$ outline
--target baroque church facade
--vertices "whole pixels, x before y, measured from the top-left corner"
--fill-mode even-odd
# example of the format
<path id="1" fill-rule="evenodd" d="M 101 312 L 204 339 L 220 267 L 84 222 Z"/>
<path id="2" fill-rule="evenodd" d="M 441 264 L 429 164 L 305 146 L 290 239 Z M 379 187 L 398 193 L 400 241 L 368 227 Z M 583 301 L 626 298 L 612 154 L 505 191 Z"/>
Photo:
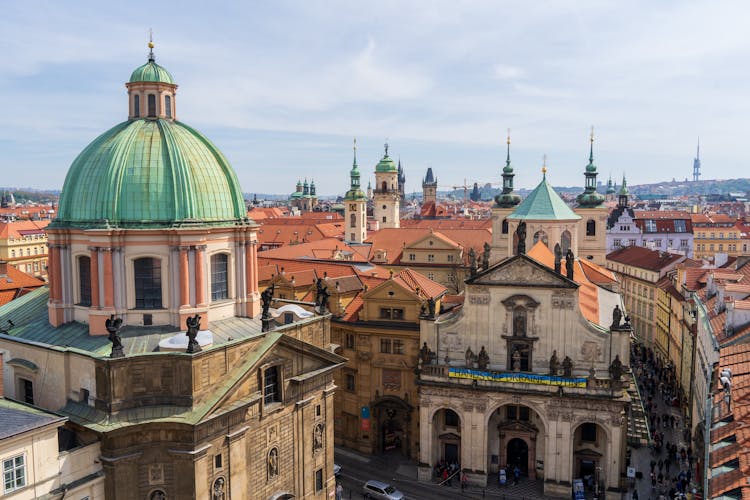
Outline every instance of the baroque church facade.
<path id="1" fill-rule="evenodd" d="M 4 392 L 9 396 L 67 416 L 78 443 L 100 442 L 99 476 L 104 475 L 105 499 L 152 500 L 192 498 L 231 499 L 331 498 L 335 493 L 333 465 L 333 371 L 345 360 L 330 351 L 330 316 L 273 301 L 273 290 L 258 294 L 256 223 L 249 220 L 236 174 L 222 153 L 202 134 L 177 119 L 177 87 L 170 73 L 155 62 L 152 49 L 147 62 L 134 70 L 128 83 L 127 119 L 95 139 L 72 163 L 65 181 L 57 219 L 49 226 L 50 284 L 0 308 L 0 315 L 7 323 L 0 334 Z"/>
<path id="2" fill-rule="evenodd" d="M 523 202 L 513 191 L 513 175 L 509 152 L 503 174 L 503 189 L 493 210 L 494 240 L 481 258 L 472 263 L 472 274 L 466 281 L 464 307 L 421 323 L 421 348 L 418 372 L 420 424 L 420 478 L 427 479 L 438 462 L 458 462 L 473 482 L 482 485 L 502 468 L 517 466 L 528 478 L 544 480 L 544 494 L 570 498 L 574 479 L 594 476 L 608 499 L 621 498 L 629 415 L 631 376 L 628 369 L 631 328 L 623 314 L 615 276 L 597 263 L 604 254 L 605 209 L 601 208 L 603 198 L 595 192 L 596 168 L 593 164 L 593 151 L 585 171 L 586 187 L 574 211 L 563 202 L 546 179 L 546 167 L 542 181 Z"/>

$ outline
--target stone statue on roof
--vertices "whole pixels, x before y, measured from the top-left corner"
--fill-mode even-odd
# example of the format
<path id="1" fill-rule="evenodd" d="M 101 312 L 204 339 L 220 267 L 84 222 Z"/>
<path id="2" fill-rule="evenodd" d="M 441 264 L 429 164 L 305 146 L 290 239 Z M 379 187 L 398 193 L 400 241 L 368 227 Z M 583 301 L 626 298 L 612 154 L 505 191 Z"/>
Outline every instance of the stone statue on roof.
<path id="1" fill-rule="evenodd" d="M 612 381 L 616 381 L 616 382 L 620 381 L 623 371 L 623 365 L 620 359 L 618 354 L 612 362 L 609 368 L 610 378 L 611 376 Z"/>
<path id="2" fill-rule="evenodd" d="M 471 248 L 468 255 L 469 259 L 470 275 L 470 277 L 474 277 L 476 275 L 477 271 L 477 259 L 476 254 L 473 248 Z"/>
<path id="3" fill-rule="evenodd" d="M 327 304 L 330 296 L 330 292 L 328 292 L 328 287 L 324 285 L 322 278 L 318 278 L 316 284 L 316 301 L 318 308 L 320 314 L 325 314 L 327 310 Z"/>
<path id="4" fill-rule="evenodd" d="M 480 351 L 477 357 L 477 364 L 479 369 L 484 370 L 488 367 L 490 359 L 488 353 L 482 345 Z"/>
<path id="5" fill-rule="evenodd" d="M 568 377 L 572 377 L 572 373 L 573 365 L 572 359 L 568 356 L 565 356 L 562 366 L 563 366 L 563 376 Z"/>
<path id="6" fill-rule="evenodd" d="M 516 229 L 517 245 L 516 254 L 526 254 L 526 225 L 525 221 L 521 221 Z"/>
<path id="7" fill-rule="evenodd" d="M 486 270 L 489 268 L 491 247 L 488 242 L 485 242 L 483 247 L 482 262 L 482 270 Z"/>
<path id="8" fill-rule="evenodd" d="M 475 362 L 477 358 L 477 356 L 471 349 L 469 345 L 466 350 L 465 355 L 465 359 L 466 367 L 469 368 L 473 368 Z"/>
<path id="9" fill-rule="evenodd" d="M 198 314 L 196 314 L 192 317 L 187 317 L 186 322 L 187 330 L 186 335 L 188 338 L 188 344 L 186 352 L 191 354 L 194 353 L 201 352 L 201 348 L 199 343 L 196 339 L 198 333 L 200 329 L 200 322 L 201 316 Z"/>
<path id="10" fill-rule="evenodd" d="M 622 312 L 618 303 L 613 310 L 612 317 L 612 323 L 610 327 L 610 330 L 616 330 L 620 328 L 620 323 L 622 316 Z"/>
<path id="11" fill-rule="evenodd" d="M 112 349 L 110 355 L 111 358 L 117 358 L 125 356 L 123 347 L 119 333 L 123 320 L 120 318 L 115 318 L 114 313 L 105 322 L 105 327 L 108 333 L 108 338 L 112 344 Z"/>
<path id="12" fill-rule="evenodd" d="M 262 318 L 267 319 L 269 318 L 269 311 L 274 292 L 275 284 L 272 284 L 268 287 L 261 293 L 262 309 Z"/>
<path id="13" fill-rule="evenodd" d="M 550 375 L 552 376 L 556 376 L 558 372 L 559 368 L 559 361 L 556 354 L 556 350 L 554 350 L 550 359 L 549 363 Z"/>
<path id="14" fill-rule="evenodd" d="M 562 251 L 559 243 L 557 243 L 554 248 L 554 268 L 555 272 L 559 274 L 561 273 L 561 269 Z"/>
<path id="15" fill-rule="evenodd" d="M 566 253 L 566 274 L 568 279 L 573 280 L 574 274 L 574 255 L 571 249 L 568 249 Z"/>

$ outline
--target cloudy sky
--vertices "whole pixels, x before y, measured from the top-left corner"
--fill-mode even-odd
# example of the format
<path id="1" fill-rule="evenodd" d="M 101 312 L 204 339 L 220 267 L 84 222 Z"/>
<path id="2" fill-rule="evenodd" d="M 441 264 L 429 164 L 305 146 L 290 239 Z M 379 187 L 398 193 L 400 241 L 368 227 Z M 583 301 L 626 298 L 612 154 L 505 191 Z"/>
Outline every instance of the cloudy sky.
<path id="1" fill-rule="evenodd" d="M 153 27 L 157 62 L 169 69 L 180 86 L 176 103 L 178 118 L 202 131 L 220 147 L 236 169 L 244 192 L 291 193 L 298 178 L 314 177 L 320 195 L 341 193 L 347 189 L 353 136 L 358 137 L 360 168 L 371 177 L 387 137 L 392 156 L 401 158 L 407 174 L 407 191 L 420 190 L 425 169 L 431 165 L 441 185 L 498 182 L 505 157 L 505 130 L 510 128 L 517 187 L 531 187 L 539 181 L 543 154 L 548 156 L 549 177 L 555 185 L 583 185 L 590 126 L 595 126 L 595 155 L 601 180 L 626 174 L 630 185 L 690 176 L 699 136 L 704 179 L 748 176 L 742 166 L 749 129 L 748 75 L 750 4 L 742 1 L 492 1 L 236 2 L 49 2 L 6 0 L 0 20 L 0 48 L 4 63 L 0 76 L 0 185 L 60 188 L 73 158 L 100 133 L 126 118 L 127 103 L 124 84 L 133 69 L 146 61 L 148 29 Z"/>

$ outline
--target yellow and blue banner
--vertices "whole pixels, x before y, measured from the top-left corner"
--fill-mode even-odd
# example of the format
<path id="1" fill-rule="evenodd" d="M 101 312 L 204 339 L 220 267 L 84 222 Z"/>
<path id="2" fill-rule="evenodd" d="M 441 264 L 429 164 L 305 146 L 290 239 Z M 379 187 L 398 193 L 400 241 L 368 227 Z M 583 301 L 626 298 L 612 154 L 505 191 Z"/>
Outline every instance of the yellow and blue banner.
<path id="1" fill-rule="evenodd" d="M 529 373 L 507 372 L 489 372 L 465 368 L 450 367 L 448 376 L 452 378 L 459 378 L 475 380 L 482 380 L 494 382 L 511 383 L 523 383 L 541 385 L 586 388 L 586 378 L 573 378 Z"/>

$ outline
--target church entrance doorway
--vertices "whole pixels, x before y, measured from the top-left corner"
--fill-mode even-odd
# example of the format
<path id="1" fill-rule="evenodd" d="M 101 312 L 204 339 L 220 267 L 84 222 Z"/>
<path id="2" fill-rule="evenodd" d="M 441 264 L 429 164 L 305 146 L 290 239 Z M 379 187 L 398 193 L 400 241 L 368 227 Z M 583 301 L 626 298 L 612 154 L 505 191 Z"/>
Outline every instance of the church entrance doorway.
<path id="1" fill-rule="evenodd" d="M 401 398 L 390 396 L 382 396 L 372 403 L 373 413 L 377 424 L 375 445 L 378 453 L 398 453 L 406 456 L 410 455 L 410 437 L 409 429 L 413 407 Z"/>
<path id="2" fill-rule="evenodd" d="M 528 446 L 524 440 L 519 438 L 515 438 L 508 441 L 507 448 L 506 463 L 515 468 L 517 466 L 521 471 L 521 475 L 528 476 Z"/>

